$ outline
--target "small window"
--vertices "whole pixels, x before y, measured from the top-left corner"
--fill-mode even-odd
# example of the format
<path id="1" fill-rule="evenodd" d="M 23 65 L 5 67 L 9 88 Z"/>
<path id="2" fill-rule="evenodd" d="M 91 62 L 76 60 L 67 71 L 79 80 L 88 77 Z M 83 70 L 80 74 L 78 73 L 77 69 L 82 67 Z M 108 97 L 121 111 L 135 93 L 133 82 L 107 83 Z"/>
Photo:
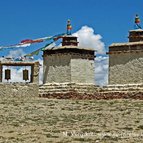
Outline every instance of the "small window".
<path id="1" fill-rule="evenodd" d="M 32 82 L 30 81 L 31 79 L 31 66 L 3 66 L 2 76 L 3 78 L 2 77 L 2 82 Z"/>

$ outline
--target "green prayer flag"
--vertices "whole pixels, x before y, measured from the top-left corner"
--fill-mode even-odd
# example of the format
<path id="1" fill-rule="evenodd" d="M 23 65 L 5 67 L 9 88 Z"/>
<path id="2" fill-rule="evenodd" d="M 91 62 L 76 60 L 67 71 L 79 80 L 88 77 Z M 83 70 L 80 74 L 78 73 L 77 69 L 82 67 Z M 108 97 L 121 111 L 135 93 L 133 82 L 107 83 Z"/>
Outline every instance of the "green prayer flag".
<path id="1" fill-rule="evenodd" d="M 40 51 L 40 49 L 37 50 L 29 54 L 28 54 L 24 56 L 29 56 L 29 57 L 34 55 L 38 55 Z"/>
<path id="2" fill-rule="evenodd" d="M 50 45 L 54 43 L 52 42 L 45 45 L 45 46 L 41 48 L 42 51 L 46 50 L 44 49 L 46 48 Z"/>

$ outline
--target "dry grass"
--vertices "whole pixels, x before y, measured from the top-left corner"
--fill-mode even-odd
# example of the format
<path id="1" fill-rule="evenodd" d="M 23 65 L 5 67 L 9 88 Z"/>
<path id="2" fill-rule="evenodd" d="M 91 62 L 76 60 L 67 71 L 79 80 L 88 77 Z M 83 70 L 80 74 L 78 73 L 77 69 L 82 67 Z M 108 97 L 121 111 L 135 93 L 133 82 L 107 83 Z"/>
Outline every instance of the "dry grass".
<path id="1" fill-rule="evenodd" d="M 39 98 L 35 98 L 1 97 L 0 102 L 0 143 L 51 143 L 66 143 L 70 142 L 75 143 L 113 143 L 133 143 L 137 142 L 139 143 L 143 142 L 143 101 L 137 100 L 112 100 L 108 101 L 104 100 L 83 100 L 85 101 L 77 100 L 63 100 Z"/>

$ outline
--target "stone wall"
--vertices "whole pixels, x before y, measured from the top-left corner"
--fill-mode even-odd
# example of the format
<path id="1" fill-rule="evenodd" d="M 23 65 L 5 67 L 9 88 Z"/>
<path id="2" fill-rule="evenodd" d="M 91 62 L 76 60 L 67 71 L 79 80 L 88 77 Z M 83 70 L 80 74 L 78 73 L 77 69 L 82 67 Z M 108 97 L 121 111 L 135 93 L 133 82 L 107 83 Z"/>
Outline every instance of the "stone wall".
<path id="1" fill-rule="evenodd" d="M 32 66 L 33 70 L 33 76 L 32 74 L 33 78 L 32 76 L 33 80 L 32 82 L 36 84 L 39 84 L 39 74 L 40 66 L 39 62 L 35 62 L 33 68 Z"/>
<path id="2" fill-rule="evenodd" d="M 50 55 L 46 55 L 44 58 L 44 79 L 43 83 L 51 83 L 58 82 L 56 83 L 70 82 L 71 73 L 70 70 L 70 62 L 71 56 L 69 54 L 63 55 L 65 54 L 54 54 Z"/>
<path id="3" fill-rule="evenodd" d="M 135 52 L 120 53 L 114 54 L 114 53 L 109 55 L 109 84 L 138 84 L 143 83 L 143 52 L 137 52 L 133 51 Z"/>
<path id="4" fill-rule="evenodd" d="M 71 92 L 83 93 L 87 93 L 91 94 L 99 91 L 100 89 L 100 87 L 98 86 L 93 85 L 95 84 L 85 84 L 69 83 L 48 83 L 50 84 L 46 83 L 48 84 L 40 85 L 39 90 L 39 95 L 41 96 L 49 94 L 55 95 L 53 94 L 61 93 L 63 94 Z"/>
<path id="5" fill-rule="evenodd" d="M 94 79 L 95 79 L 94 75 L 95 77 L 94 68 L 95 70 L 94 60 L 84 59 L 72 59 L 71 62 L 71 82 L 80 83 L 86 83 L 84 84 L 89 83 L 93 84 L 95 83 Z"/>
<path id="6" fill-rule="evenodd" d="M 44 82 L 42 83 L 63 83 L 67 82 L 82 83 L 87 83 L 94 84 L 95 81 L 94 80 L 95 73 L 94 72 L 95 65 L 94 64 L 94 52 L 93 54 L 83 53 L 79 54 L 81 53 L 68 52 L 70 53 L 58 53 L 46 55 L 44 57 Z"/>
<path id="7" fill-rule="evenodd" d="M 92 94 L 88 93 L 82 93 L 74 92 L 71 92 L 67 93 L 61 93 L 49 94 L 45 94 L 41 96 L 40 94 L 40 97 L 55 99 L 53 98 L 60 99 L 65 99 L 80 100 L 105 100 L 120 99 L 128 99 L 143 100 L 143 92 L 117 92 L 113 93 L 115 92 L 99 93 L 100 92 Z"/>
<path id="8" fill-rule="evenodd" d="M 17 96 L 32 97 L 30 96 L 38 97 L 39 93 L 39 86 L 38 84 L 30 83 L 0 83 L 0 96 Z"/>
<path id="9" fill-rule="evenodd" d="M 103 87 L 96 86 L 91 84 L 85 84 L 67 83 L 57 84 L 59 83 L 55 84 L 45 84 L 40 86 L 39 91 L 39 96 L 42 97 L 50 98 L 65 99 L 142 99 L 143 101 L 143 84 L 134 84 L 116 85 L 110 85 Z"/>

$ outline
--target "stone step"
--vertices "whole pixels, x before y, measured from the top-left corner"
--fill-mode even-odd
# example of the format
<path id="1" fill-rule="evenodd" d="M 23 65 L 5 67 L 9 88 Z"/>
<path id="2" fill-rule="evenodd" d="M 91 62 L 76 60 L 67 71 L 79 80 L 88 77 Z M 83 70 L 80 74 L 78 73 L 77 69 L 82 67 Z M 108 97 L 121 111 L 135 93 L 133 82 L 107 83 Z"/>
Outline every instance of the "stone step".
<path id="1" fill-rule="evenodd" d="M 71 90 L 78 90 L 82 89 L 83 90 L 97 90 L 97 88 L 90 88 L 84 87 L 86 88 L 80 87 L 48 87 L 50 88 L 46 87 L 41 87 L 43 88 L 39 88 L 39 90 L 46 90 L 44 89 L 53 90 L 57 89 L 60 90 L 64 90 L 62 89 Z"/>
<path id="2" fill-rule="evenodd" d="M 99 89 L 99 86 L 92 85 L 86 84 L 76 84 L 70 83 L 72 84 L 45 84 L 39 87 L 39 92 L 48 92 L 46 93 L 53 92 L 60 92 L 58 91 L 63 92 L 68 91 L 68 92 L 73 90 L 79 92 L 85 93 L 86 91 L 86 93 L 89 92 L 91 93 L 92 91 L 92 93 L 98 90 L 96 89 Z"/>
<path id="3" fill-rule="evenodd" d="M 40 90 L 39 93 L 43 93 L 54 92 L 62 92 L 60 93 L 65 92 L 74 92 L 71 90 Z M 82 90 L 73 90 L 81 93 L 96 93 L 94 91 L 90 91 L 84 90 L 80 89 Z"/>
<path id="4" fill-rule="evenodd" d="M 99 90 L 104 90 L 102 91 L 107 90 L 109 91 L 110 90 L 118 90 L 116 91 L 123 90 L 143 90 L 143 88 L 141 88 L 137 87 L 139 88 L 103 88 Z"/>
<path id="5" fill-rule="evenodd" d="M 103 86 L 103 88 L 135 88 L 139 87 L 143 88 L 143 84 L 131 84 L 127 85 L 111 85 Z"/>
<path id="6" fill-rule="evenodd" d="M 45 88 L 46 89 L 41 89 L 40 88 L 39 93 L 43 93 L 41 94 L 45 93 L 43 94 L 48 93 L 62 93 L 73 92 L 74 91 L 80 93 L 93 93 L 96 91 L 92 89 L 88 90 L 90 89 L 80 88 L 74 89 L 70 88 L 70 89 L 65 88 L 59 89 L 55 88 L 51 89 Z"/>
<path id="7" fill-rule="evenodd" d="M 41 91 L 87 91 L 92 92 L 90 91 L 94 92 L 98 92 L 98 90 L 92 89 L 85 89 L 81 88 L 73 89 L 72 88 L 68 89 L 65 88 L 61 89 L 55 89 L 57 88 L 53 89 L 49 89 L 48 88 L 44 89 L 39 89 L 39 93 Z"/>
<path id="8" fill-rule="evenodd" d="M 45 84 L 39 87 L 39 93 L 42 94 L 46 94 L 51 93 L 49 94 L 60 93 L 66 93 L 70 92 L 75 91 L 79 93 L 87 93 L 91 94 L 98 93 L 106 93 L 121 92 L 125 92 L 123 93 L 130 92 L 143 92 L 143 84 L 135 85 L 137 84 L 133 85 L 110 85 L 101 87 L 93 85 L 85 84 L 76 84 L 70 83 L 72 84 L 67 83 L 69 84 Z"/>

